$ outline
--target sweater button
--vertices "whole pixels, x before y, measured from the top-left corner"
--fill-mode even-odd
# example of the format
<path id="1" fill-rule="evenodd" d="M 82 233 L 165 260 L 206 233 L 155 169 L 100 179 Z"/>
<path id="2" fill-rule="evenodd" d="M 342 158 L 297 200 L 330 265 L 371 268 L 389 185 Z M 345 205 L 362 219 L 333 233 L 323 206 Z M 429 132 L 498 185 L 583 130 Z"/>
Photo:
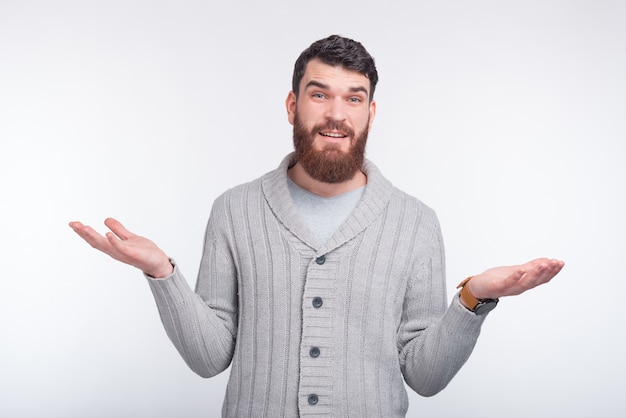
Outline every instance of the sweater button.
<path id="1" fill-rule="evenodd" d="M 323 305 L 323 301 L 321 297 L 314 297 L 312 301 L 312 304 L 314 308 L 319 308 Z"/>
<path id="2" fill-rule="evenodd" d="M 325 256 L 323 255 L 319 257 L 315 260 L 318 265 L 323 265 L 325 262 Z"/>
<path id="3" fill-rule="evenodd" d="M 317 347 L 312 347 L 309 353 L 312 358 L 317 358 L 320 354 L 320 349 Z"/>
<path id="4" fill-rule="evenodd" d="M 318 402 L 318 396 L 315 394 L 310 394 L 308 397 L 308 403 L 311 405 L 316 405 Z"/>

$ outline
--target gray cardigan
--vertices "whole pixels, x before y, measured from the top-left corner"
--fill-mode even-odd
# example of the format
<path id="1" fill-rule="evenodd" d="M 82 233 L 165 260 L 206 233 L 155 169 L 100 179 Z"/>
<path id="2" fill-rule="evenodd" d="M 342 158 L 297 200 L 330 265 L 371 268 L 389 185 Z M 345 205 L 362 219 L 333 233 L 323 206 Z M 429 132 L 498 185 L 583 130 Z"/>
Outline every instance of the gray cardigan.
<path id="1" fill-rule="evenodd" d="M 319 242 L 300 217 L 287 189 L 287 171 L 293 155 L 286 156 L 279 168 L 254 181 L 233 188 L 216 199 L 207 226 L 205 244 L 195 293 L 191 290 L 177 266 L 170 278 L 149 280 L 166 332 L 190 368 L 203 377 L 214 376 L 233 364 L 222 411 L 223 417 L 288 417 L 305 416 L 404 417 L 409 404 L 403 380 L 420 395 L 431 396 L 443 389 L 470 356 L 484 319 L 461 307 L 457 297 L 447 307 L 442 237 L 435 213 L 421 202 L 392 186 L 369 160 L 363 168 L 368 180 L 361 202 L 335 234 L 325 243 Z"/>

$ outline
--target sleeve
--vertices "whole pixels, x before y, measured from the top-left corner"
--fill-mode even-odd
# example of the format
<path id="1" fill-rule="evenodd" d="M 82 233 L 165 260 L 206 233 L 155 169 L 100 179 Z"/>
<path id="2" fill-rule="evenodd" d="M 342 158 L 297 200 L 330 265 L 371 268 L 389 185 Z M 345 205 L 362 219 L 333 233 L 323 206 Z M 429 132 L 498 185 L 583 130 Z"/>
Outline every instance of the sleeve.
<path id="1" fill-rule="evenodd" d="M 468 359 L 475 345 L 485 316 L 475 315 L 460 304 L 458 293 L 454 297 L 452 303 L 446 308 L 445 262 L 443 242 L 439 225 L 435 218 L 434 228 L 424 252 L 408 284 L 403 307 L 403 313 L 399 330 L 400 364 L 406 383 L 421 396 L 432 396 L 444 389 Z"/>
<path id="2" fill-rule="evenodd" d="M 190 287 L 175 263 L 173 275 L 163 279 L 147 278 L 155 299 L 160 316 L 168 336 L 189 367 L 196 373 L 203 377 L 211 377 L 225 370 L 230 364 L 234 351 L 237 328 L 237 281 L 236 270 L 231 258 L 218 245 L 224 245 L 214 227 L 216 221 L 212 213 L 207 228 L 203 253 L 195 293 Z"/>

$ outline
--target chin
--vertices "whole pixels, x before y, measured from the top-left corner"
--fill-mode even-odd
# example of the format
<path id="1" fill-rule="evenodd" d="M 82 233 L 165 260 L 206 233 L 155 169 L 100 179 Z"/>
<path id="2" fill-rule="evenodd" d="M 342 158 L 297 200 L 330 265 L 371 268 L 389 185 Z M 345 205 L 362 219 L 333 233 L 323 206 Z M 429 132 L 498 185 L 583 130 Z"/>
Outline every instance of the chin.
<path id="1" fill-rule="evenodd" d="M 335 150 L 343 153 L 346 154 L 349 152 L 349 145 L 344 142 L 323 142 L 322 144 L 318 144 L 315 148 L 315 150 L 319 152 Z"/>

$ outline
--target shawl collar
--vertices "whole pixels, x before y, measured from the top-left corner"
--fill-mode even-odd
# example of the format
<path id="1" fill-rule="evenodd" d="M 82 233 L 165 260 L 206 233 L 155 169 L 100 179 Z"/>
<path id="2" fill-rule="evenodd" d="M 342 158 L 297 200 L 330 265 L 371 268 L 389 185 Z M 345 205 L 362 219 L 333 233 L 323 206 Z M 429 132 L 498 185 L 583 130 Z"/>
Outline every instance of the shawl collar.
<path id="1" fill-rule="evenodd" d="M 285 157 L 277 169 L 266 174 L 261 179 L 264 196 L 270 208 L 278 220 L 292 233 L 320 255 L 327 253 L 351 240 L 365 229 L 381 214 L 388 204 L 393 190 L 391 182 L 384 178 L 376 166 L 366 159 L 363 170 L 367 177 L 367 183 L 362 197 L 354 210 L 329 240 L 322 244 L 309 229 L 299 214 L 297 209 L 291 198 L 287 183 L 287 170 L 292 165 L 294 153 L 291 153 Z"/>

